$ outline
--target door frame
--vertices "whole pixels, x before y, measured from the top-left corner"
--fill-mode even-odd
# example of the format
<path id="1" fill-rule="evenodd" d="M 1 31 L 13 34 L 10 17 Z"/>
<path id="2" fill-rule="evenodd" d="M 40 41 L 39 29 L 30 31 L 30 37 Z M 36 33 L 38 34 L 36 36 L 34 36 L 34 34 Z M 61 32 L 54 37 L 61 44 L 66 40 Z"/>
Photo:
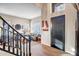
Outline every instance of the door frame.
<path id="1" fill-rule="evenodd" d="M 75 31 L 75 36 L 76 36 L 75 40 L 76 38 L 75 42 L 75 46 L 76 52 L 75 51 L 76 56 L 78 56 L 78 52 L 77 54 L 78 51 L 78 47 L 77 49 L 78 45 L 77 47 L 78 43 L 77 40 L 78 42 L 78 37 L 79 33 L 78 35 L 79 28 L 79 24 L 78 26 L 79 22 L 79 12 L 77 12 L 77 20 L 75 24 L 77 28 L 77 31 Z"/>

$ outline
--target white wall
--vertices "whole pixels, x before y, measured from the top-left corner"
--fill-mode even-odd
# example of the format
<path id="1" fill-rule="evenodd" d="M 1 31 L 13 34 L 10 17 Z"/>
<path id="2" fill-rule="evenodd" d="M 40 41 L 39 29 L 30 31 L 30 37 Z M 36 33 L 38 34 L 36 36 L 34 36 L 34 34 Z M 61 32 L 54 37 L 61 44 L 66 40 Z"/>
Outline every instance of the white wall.
<path id="1" fill-rule="evenodd" d="M 76 40 L 75 33 L 75 25 L 77 18 L 77 12 L 73 6 L 72 4 L 66 4 L 66 7 L 65 16 L 66 14 L 65 19 L 65 51 L 74 55 L 75 55 L 76 49 L 75 51 L 76 47 L 75 49 L 76 46 L 75 43 L 76 45 L 75 40 Z"/>
<path id="2" fill-rule="evenodd" d="M 41 17 L 37 17 L 31 20 L 31 32 L 37 34 L 41 34 Z"/>
<path id="3" fill-rule="evenodd" d="M 47 20 L 48 24 L 49 27 L 48 27 L 48 31 L 43 31 L 41 26 L 42 34 L 41 35 L 42 35 L 42 37 L 41 36 L 42 39 L 41 42 L 43 44 L 48 46 L 51 46 L 51 32 L 50 32 L 50 27 L 51 25 L 50 24 L 51 24 L 49 13 L 50 14 L 50 6 L 49 7 L 47 3 L 43 4 L 43 6 L 42 6 L 42 12 L 41 12 L 41 23 L 42 23 L 42 20 Z M 43 25 L 41 24 L 41 25 Z"/>

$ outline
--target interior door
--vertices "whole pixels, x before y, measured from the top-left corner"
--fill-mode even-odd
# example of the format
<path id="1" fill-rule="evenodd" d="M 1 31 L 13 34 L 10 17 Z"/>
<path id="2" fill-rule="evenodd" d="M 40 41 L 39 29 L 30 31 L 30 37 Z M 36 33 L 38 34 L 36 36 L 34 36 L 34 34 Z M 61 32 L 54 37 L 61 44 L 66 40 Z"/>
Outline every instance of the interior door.
<path id="1" fill-rule="evenodd" d="M 63 15 L 61 16 L 59 16 L 51 18 L 52 25 L 51 34 L 51 46 L 56 48 L 59 49 L 64 50 L 65 44 L 65 16 Z"/>

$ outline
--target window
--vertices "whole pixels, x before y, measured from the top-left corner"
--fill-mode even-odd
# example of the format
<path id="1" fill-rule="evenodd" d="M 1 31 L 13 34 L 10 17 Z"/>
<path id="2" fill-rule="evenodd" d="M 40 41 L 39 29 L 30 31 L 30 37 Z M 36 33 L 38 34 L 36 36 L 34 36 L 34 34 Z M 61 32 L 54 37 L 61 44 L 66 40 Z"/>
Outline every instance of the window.
<path id="1" fill-rule="evenodd" d="M 57 4 L 52 4 L 53 8 L 53 11 L 56 12 L 64 11 L 65 9 L 65 4 L 61 3 L 55 3 Z"/>

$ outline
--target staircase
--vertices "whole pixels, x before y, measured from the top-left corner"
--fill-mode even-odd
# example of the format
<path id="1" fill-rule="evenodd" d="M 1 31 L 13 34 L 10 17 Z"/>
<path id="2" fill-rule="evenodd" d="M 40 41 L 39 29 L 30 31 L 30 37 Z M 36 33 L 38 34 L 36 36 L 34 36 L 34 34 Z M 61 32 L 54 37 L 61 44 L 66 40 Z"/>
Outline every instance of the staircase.
<path id="1" fill-rule="evenodd" d="M 18 56 L 31 56 L 31 40 L 30 40 L 26 38 L 21 34 L 17 31 L 9 24 L 0 16 L 0 51 L 4 51 L 11 54 Z M 29 38 L 29 35 L 28 36 Z"/>

